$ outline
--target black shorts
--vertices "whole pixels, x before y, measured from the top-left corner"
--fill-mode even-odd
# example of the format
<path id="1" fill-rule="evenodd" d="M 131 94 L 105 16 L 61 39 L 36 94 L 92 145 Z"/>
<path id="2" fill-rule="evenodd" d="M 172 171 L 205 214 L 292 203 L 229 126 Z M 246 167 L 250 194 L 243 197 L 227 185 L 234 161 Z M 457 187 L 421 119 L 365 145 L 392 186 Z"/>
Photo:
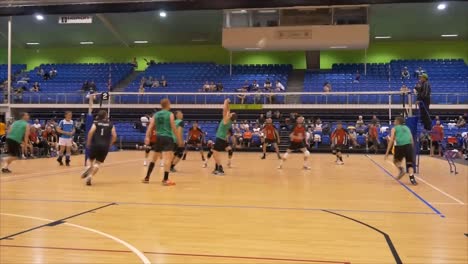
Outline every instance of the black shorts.
<path id="1" fill-rule="evenodd" d="M 7 137 L 6 142 L 7 146 L 7 150 L 10 156 L 14 157 L 18 157 L 21 155 L 22 147 L 21 149 L 21 144 L 15 141 L 16 140 L 8 139 Z"/>
<path id="2" fill-rule="evenodd" d="M 273 139 L 271 139 L 265 138 L 265 143 L 268 144 L 277 144 L 277 140 Z"/>
<path id="3" fill-rule="evenodd" d="M 408 145 L 395 146 L 394 161 L 399 162 L 400 162 L 404 159 L 403 158 L 405 159 L 407 164 L 409 163 L 413 163 L 414 161 L 414 155 L 413 146 L 410 144 L 406 144 Z"/>
<path id="4" fill-rule="evenodd" d="M 196 139 L 194 140 L 190 139 L 187 143 L 187 145 L 198 145 L 202 144 L 202 143 L 201 139 Z"/>
<path id="5" fill-rule="evenodd" d="M 439 141 L 432 141 L 432 146 L 436 149 L 438 149 L 440 144 Z"/>
<path id="6" fill-rule="evenodd" d="M 306 147 L 303 141 L 299 142 L 297 142 L 291 141 L 290 146 L 287 148 L 290 150 L 299 150 L 305 148 L 306 148 Z"/>
<path id="7" fill-rule="evenodd" d="M 89 153 L 89 159 L 91 160 L 95 160 L 102 163 L 104 162 L 108 154 L 109 150 L 109 146 L 105 145 L 91 145 Z"/>
<path id="8" fill-rule="evenodd" d="M 229 145 L 227 141 L 219 138 L 216 138 L 216 140 L 214 146 L 214 150 L 219 151 L 225 151 L 226 149 Z"/>
<path id="9" fill-rule="evenodd" d="M 153 151 L 158 152 L 164 152 L 173 151 L 174 149 L 175 144 L 173 139 L 172 137 L 162 136 L 157 136 L 157 140 L 156 142 L 153 146 Z"/>

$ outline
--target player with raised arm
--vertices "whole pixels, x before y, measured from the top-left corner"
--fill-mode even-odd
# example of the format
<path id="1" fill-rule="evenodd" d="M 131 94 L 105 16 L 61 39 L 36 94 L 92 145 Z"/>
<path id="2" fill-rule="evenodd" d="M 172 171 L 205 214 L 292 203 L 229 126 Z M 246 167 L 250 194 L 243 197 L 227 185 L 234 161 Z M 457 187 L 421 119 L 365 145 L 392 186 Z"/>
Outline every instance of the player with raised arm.
<path id="1" fill-rule="evenodd" d="M 162 183 L 165 186 L 172 186 L 176 184 L 168 179 L 171 165 L 173 159 L 174 141 L 174 136 L 177 130 L 176 128 L 174 114 L 170 112 L 170 100 L 166 98 L 161 100 L 161 110 L 155 113 L 147 129 L 145 140 L 146 145 L 150 145 L 151 131 L 156 128 L 157 141 L 153 146 L 154 155 L 153 153 L 153 160 L 150 162 L 146 176 L 142 182 L 144 183 L 148 183 L 152 172 L 158 159 L 164 159 L 164 177 Z"/>
<path id="2" fill-rule="evenodd" d="M 224 175 L 224 170 L 222 166 L 222 161 L 220 151 L 228 151 L 229 156 L 232 157 L 233 150 L 232 149 L 228 142 L 228 131 L 231 127 L 233 121 L 237 119 L 236 113 L 231 113 L 229 105 L 231 100 L 229 98 L 224 101 L 223 110 L 223 117 L 219 124 L 216 134 L 216 138 L 213 150 L 213 157 L 216 164 L 214 169 L 213 174 L 221 176 Z"/>
<path id="3" fill-rule="evenodd" d="M 395 144 L 395 150 L 393 163 L 399 170 L 399 174 L 397 177 L 398 180 L 402 178 L 406 173 L 405 169 L 403 168 L 402 163 L 403 158 L 405 159 L 406 165 L 408 171 L 410 182 L 414 185 L 418 185 L 414 176 L 414 144 L 413 137 L 411 131 L 404 123 L 404 118 L 399 116 L 395 118 L 394 124 L 395 124 L 391 131 L 391 135 L 388 141 L 388 145 L 387 150 L 385 155 L 385 159 L 387 159 L 388 155 L 394 144 Z"/>
<path id="4" fill-rule="evenodd" d="M 92 126 L 88 134 L 87 141 L 86 145 L 89 150 L 89 163 L 87 168 L 81 176 L 83 178 L 85 178 L 86 185 L 90 186 L 92 181 L 92 177 L 98 172 L 100 166 L 105 160 L 108 154 L 110 147 L 115 143 L 117 138 L 117 134 L 115 128 L 108 118 L 107 111 L 103 110 L 100 110 L 97 115 L 97 119 Z"/>
<path id="5" fill-rule="evenodd" d="M 63 167 L 63 157 L 65 153 L 66 158 L 65 162 L 66 166 L 70 166 L 70 162 L 71 150 L 73 143 L 73 137 L 75 133 L 75 129 L 74 122 L 72 119 L 72 111 L 66 111 L 64 119 L 60 121 L 56 129 L 60 135 L 59 140 L 59 148 L 60 146 L 59 155 L 56 161 Z"/>
<path id="6" fill-rule="evenodd" d="M 181 111 L 176 111 L 175 114 L 175 118 L 176 132 L 174 136 L 174 141 L 176 142 L 174 146 L 174 156 L 172 161 L 171 168 L 170 167 L 171 172 L 176 172 L 175 167 L 179 161 L 180 161 L 184 154 L 185 148 L 185 146 L 183 138 L 184 129 L 183 114 Z"/>
<path id="7" fill-rule="evenodd" d="M 9 165 L 21 155 L 21 144 L 28 145 L 30 127 L 28 123 L 30 118 L 29 113 L 23 112 L 25 113 L 21 113 L 21 119 L 16 121 L 11 125 L 7 134 L 6 143 L 8 152 L 8 156 L 2 159 L 2 173 L 12 173 L 9 169 Z"/>
<path id="8" fill-rule="evenodd" d="M 280 156 L 278 144 L 280 143 L 280 139 L 279 134 L 273 123 L 271 118 L 267 118 L 269 119 L 266 119 L 265 125 L 262 131 L 263 135 L 264 135 L 263 150 L 263 155 L 261 159 L 265 159 L 266 157 L 266 153 L 267 145 L 270 144 L 273 146 L 277 154 L 279 160 L 282 157 Z"/>
<path id="9" fill-rule="evenodd" d="M 306 130 L 304 126 L 304 117 L 301 116 L 296 118 L 296 124 L 293 129 L 293 130 L 290 134 L 290 145 L 283 156 L 279 165 L 277 169 L 282 169 L 284 163 L 291 152 L 296 150 L 300 150 L 304 155 L 304 160 L 303 169 L 307 170 L 311 169 L 308 163 L 308 159 L 311 153 L 307 150 L 305 142 L 306 134 Z"/>

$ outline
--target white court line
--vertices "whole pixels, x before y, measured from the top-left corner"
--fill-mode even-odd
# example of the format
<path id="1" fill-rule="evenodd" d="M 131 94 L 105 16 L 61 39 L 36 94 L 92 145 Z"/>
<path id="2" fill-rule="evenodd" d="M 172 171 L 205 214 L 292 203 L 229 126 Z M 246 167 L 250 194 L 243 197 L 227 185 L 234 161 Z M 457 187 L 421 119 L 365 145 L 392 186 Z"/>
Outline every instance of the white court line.
<path id="1" fill-rule="evenodd" d="M 122 244 L 123 245 L 129 249 L 139 257 L 143 264 L 151 264 L 150 260 L 140 251 L 136 248 L 130 244 L 118 238 L 106 233 L 90 228 L 78 225 L 65 222 L 64 225 L 66 225 L 78 228 L 104 236 L 113 240 L 118 243 Z M 43 218 L 29 216 L 13 214 L 4 213 L 0 213 L 2 215 L 24 218 L 33 219 L 48 222 L 54 222 L 54 220 L 47 219 Z"/>
<path id="2" fill-rule="evenodd" d="M 79 172 L 83 171 L 83 168 L 72 168 L 68 170 L 64 168 L 60 170 L 56 170 L 45 172 L 32 173 L 16 175 L 14 174 L 6 176 L 1 176 L 4 181 L 0 181 L 1 182 L 10 182 L 7 180 L 11 179 L 14 179 L 14 181 L 24 179 L 33 178 L 37 178 L 34 176 L 45 176 L 52 175 L 60 173 L 72 173 Z M 108 167 L 112 165 L 114 165 L 127 164 L 133 162 L 140 161 L 143 159 L 136 159 L 132 160 L 129 160 L 117 162 L 105 163 L 100 167 Z"/>
<path id="3" fill-rule="evenodd" d="M 438 188 L 431 184 L 426 181 L 420 177 L 419 176 L 415 176 L 418 180 L 424 183 L 432 188 L 437 191 L 449 198 L 455 201 L 459 204 L 461 205 L 465 205 L 465 203 L 464 203 L 458 199 L 447 193 Z"/>
<path id="4" fill-rule="evenodd" d="M 415 176 L 418 180 L 424 183 L 432 188 L 437 191 L 461 205 L 465 205 L 465 203 L 456 198 L 449 194 L 445 192 L 433 185 L 426 181 L 420 177 L 419 176 Z M 386 161 L 387 163 L 392 164 L 393 167 L 395 167 L 395 166 L 391 161 L 387 160 Z M 441 204 L 443 203 L 438 203 Z M 449 204 L 448 202 L 447 204 Z"/>

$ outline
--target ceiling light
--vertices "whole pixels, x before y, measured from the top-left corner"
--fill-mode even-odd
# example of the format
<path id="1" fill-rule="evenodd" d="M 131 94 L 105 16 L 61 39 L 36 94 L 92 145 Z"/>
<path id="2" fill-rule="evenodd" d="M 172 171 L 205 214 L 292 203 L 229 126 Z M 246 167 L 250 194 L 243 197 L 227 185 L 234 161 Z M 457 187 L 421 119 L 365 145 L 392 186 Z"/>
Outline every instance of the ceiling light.
<path id="1" fill-rule="evenodd" d="M 375 39 L 390 39 L 393 37 L 389 36 L 375 36 Z"/>
<path id="2" fill-rule="evenodd" d="M 442 35 L 440 36 L 442 37 L 458 37 L 458 34 L 444 34 Z"/>
<path id="3" fill-rule="evenodd" d="M 278 11 L 276 10 L 259 10 L 258 13 L 275 13 Z"/>
<path id="4" fill-rule="evenodd" d="M 44 16 L 40 14 L 36 14 L 35 16 L 36 20 L 40 21 L 44 20 Z"/>
<path id="5" fill-rule="evenodd" d="M 26 45 L 38 45 L 41 43 L 37 42 L 27 42 Z"/>
<path id="6" fill-rule="evenodd" d="M 445 10 L 447 6 L 445 3 L 440 3 L 439 5 L 438 3 L 437 9 L 440 10 Z"/>
<path id="7" fill-rule="evenodd" d="M 167 13 L 164 11 L 160 11 L 159 14 L 160 17 L 167 17 Z"/>
<path id="8" fill-rule="evenodd" d="M 331 49 L 345 49 L 348 47 L 346 46 L 330 46 Z"/>
<path id="9" fill-rule="evenodd" d="M 231 11 L 231 13 L 236 14 L 244 14 L 248 12 L 245 10 L 234 10 L 236 11 Z"/>
<path id="10" fill-rule="evenodd" d="M 146 44 L 149 42 L 145 40 L 137 40 L 133 42 L 136 44 Z"/>
<path id="11" fill-rule="evenodd" d="M 79 43 L 82 45 L 91 45 L 95 43 L 91 41 L 90 41 L 84 41 Z"/>

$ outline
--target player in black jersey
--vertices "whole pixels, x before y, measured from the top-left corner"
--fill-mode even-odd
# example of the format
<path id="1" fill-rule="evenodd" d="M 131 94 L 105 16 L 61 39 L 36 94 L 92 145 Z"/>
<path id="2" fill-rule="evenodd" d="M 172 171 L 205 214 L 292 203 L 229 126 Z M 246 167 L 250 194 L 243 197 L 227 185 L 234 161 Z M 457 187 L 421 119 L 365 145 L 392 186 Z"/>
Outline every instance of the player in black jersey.
<path id="1" fill-rule="evenodd" d="M 108 119 L 107 112 L 104 110 L 100 110 L 97 116 L 97 120 L 95 121 L 88 134 L 87 143 L 87 147 L 89 150 L 89 162 L 88 166 L 86 170 L 81 177 L 86 179 L 86 185 L 91 185 L 92 177 L 96 174 L 99 169 L 100 164 L 104 162 L 109 151 L 110 146 L 116 142 L 117 136 L 115 128 L 112 123 Z"/>

